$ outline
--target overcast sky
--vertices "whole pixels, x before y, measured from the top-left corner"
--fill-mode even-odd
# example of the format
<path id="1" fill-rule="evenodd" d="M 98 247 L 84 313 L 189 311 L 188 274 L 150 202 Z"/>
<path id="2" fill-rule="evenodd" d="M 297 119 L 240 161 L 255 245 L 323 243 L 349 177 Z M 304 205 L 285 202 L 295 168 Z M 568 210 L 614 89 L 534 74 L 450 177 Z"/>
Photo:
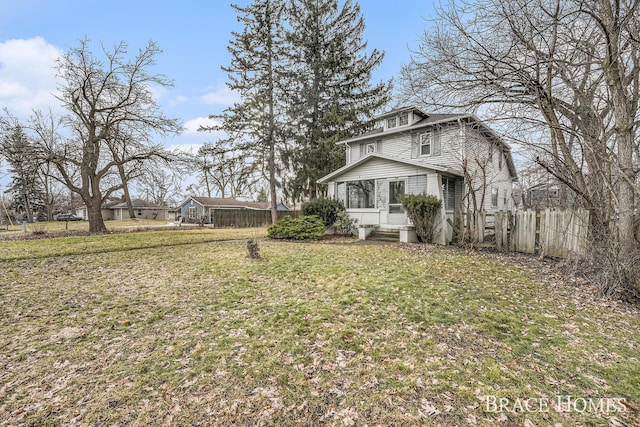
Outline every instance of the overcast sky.
<path id="1" fill-rule="evenodd" d="M 122 41 L 127 42 L 132 53 L 143 47 L 150 40 L 157 42 L 163 51 L 155 71 L 165 75 L 174 81 L 174 87 L 158 94 L 158 100 L 165 114 L 182 119 L 187 129 L 183 135 L 164 141 L 168 148 L 183 145 L 198 144 L 216 139 L 213 135 L 195 132 L 200 124 L 206 122 L 208 114 L 219 113 L 234 101 L 234 95 L 225 87 L 226 75 L 220 68 L 229 64 L 227 47 L 232 31 L 242 30 L 228 0 L 193 1 L 133 0 L 126 1 L 70 0 L 0 0 L 0 108 L 7 108 L 14 114 L 26 119 L 32 109 L 57 108 L 57 102 L 51 95 L 56 86 L 52 68 L 54 59 L 63 52 L 78 45 L 78 40 L 86 38 L 110 47 Z M 434 13 L 431 0 L 406 0 L 398 3 L 375 0 L 361 0 L 359 4 L 366 23 L 365 37 L 369 45 L 369 53 L 374 47 L 386 53 L 383 64 L 374 74 L 375 81 L 392 79 L 403 64 L 409 61 L 411 49 L 417 47 L 417 42 Z M 239 0 L 235 3 L 243 6 L 249 4 L 249 0 Z"/>

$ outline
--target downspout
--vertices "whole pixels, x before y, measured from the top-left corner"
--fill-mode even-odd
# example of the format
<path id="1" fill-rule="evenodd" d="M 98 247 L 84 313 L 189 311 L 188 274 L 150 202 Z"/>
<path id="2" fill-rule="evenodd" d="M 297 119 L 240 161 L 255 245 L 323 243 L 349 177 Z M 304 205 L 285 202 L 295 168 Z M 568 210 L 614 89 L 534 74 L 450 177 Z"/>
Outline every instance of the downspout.
<path id="1" fill-rule="evenodd" d="M 464 130 L 462 121 L 459 117 L 457 120 L 459 128 L 458 129 L 461 160 L 460 158 L 461 163 L 466 157 L 466 143 L 464 135 Z M 462 188 L 462 198 L 461 203 L 463 212 L 467 211 L 464 206 L 464 196 L 466 193 L 466 185 L 465 178 L 463 175 Z M 467 204 L 469 204 L 469 199 L 467 199 Z"/>

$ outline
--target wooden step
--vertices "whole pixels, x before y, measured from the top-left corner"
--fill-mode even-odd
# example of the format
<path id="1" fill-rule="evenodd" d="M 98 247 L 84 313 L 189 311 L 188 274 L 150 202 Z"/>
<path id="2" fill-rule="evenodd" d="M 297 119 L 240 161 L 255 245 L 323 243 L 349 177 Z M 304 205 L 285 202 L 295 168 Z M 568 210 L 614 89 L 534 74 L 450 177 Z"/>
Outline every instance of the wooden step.
<path id="1" fill-rule="evenodd" d="M 367 240 L 382 241 L 395 242 L 399 242 L 400 236 L 399 230 L 387 229 L 375 229 L 367 239 Z"/>

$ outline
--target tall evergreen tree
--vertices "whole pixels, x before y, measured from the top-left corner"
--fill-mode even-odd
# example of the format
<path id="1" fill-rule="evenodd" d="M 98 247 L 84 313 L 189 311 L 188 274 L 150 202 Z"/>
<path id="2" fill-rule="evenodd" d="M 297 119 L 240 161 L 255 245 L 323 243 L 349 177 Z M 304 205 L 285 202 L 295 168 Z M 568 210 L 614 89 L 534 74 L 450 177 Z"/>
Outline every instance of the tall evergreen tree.
<path id="1" fill-rule="evenodd" d="M 295 199 L 314 198 L 327 192 L 316 185 L 318 179 L 343 165 L 345 161 L 344 153 L 335 143 L 340 140 L 370 128 L 372 116 L 388 102 L 390 97 L 390 84 L 382 82 L 371 84 L 373 70 L 382 63 L 384 54 L 375 49 L 367 54 L 367 43 L 363 38 L 365 24 L 358 4 L 348 0 L 340 8 L 338 0 L 291 0 L 288 10 L 289 21 L 287 40 L 289 48 L 287 70 L 290 105 L 288 113 L 294 126 L 294 148 L 286 159 L 292 167 L 294 177 L 289 183 L 290 196 Z"/>
<path id="2" fill-rule="evenodd" d="M 14 209 L 25 214 L 28 222 L 34 222 L 34 214 L 43 207 L 44 195 L 44 190 L 39 171 L 41 164 L 35 148 L 20 125 L 14 125 L 4 136 L 0 142 L 0 151 L 7 161 L 12 178 L 7 191 L 13 195 Z"/>
<path id="3" fill-rule="evenodd" d="M 283 99 L 281 88 L 281 60 L 284 43 L 283 35 L 284 4 L 282 0 L 257 0 L 245 7 L 231 5 L 238 12 L 238 19 L 244 26 L 242 33 L 234 32 L 228 49 L 231 55 L 231 64 L 227 67 L 223 67 L 229 78 L 228 87 L 239 94 L 242 101 L 228 108 L 219 116 L 210 116 L 222 120 L 222 124 L 214 129 L 224 130 L 229 136 L 229 141 L 235 141 L 235 149 L 243 150 L 260 163 L 269 183 L 269 195 L 272 207 L 271 211 L 273 223 L 277 222 L 277 176 L 278 144 L 281 140 L 282 130 L 281 122 L 282 108 L 279 100 Z"/>

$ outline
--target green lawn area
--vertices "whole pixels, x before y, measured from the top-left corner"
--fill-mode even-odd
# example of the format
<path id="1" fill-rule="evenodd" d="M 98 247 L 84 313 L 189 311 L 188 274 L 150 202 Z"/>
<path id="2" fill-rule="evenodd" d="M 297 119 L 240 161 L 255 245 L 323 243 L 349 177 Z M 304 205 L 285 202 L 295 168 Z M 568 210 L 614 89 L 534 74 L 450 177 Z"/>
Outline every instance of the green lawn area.
<path id="1" fill-rule="evenodd" d="M 50 233 L 58 233 L 66 231 L 88 231 L 89 227 L 88 221 L 51 221 L 47 222 L 26 223 L 27 233 L 37 232 Z M 167 220 L 127 219 L 125 220 L 115 220 L 105 221 L 105 225 L 109 231 L 124 231 L 136 229 L 153 228 L 169 228 L 173 221 Z M 9 236 L 21 236 L 25 234 L 23 224 L 15 224 L 11 225 L 4 225 L 0 230 L 0 239 Z M 189 224 L 184 224 L 185 228 L 194 228 Z"/>
<path id="2" fill-rule="evenodd" d="M 0 424 L 13 425 L 330 425 L 342 426 L 465 425 L 638 425 L 638 414 L 631 409 L 640 407 L 640 312 L 564 283 L 555 275 L 544 275 L 499 257 L 490 257 L 444 248 L 414 245 L 366 245 L 347 240 L 311 243 L 260 240 L 261 260 L 246 260 L 246 239 L 265 236 L 265 230 L 201 230 L 160 231 L 24 241 L 0 241 Z M 502 411 L 491 404 L 503 402 Z"/>

